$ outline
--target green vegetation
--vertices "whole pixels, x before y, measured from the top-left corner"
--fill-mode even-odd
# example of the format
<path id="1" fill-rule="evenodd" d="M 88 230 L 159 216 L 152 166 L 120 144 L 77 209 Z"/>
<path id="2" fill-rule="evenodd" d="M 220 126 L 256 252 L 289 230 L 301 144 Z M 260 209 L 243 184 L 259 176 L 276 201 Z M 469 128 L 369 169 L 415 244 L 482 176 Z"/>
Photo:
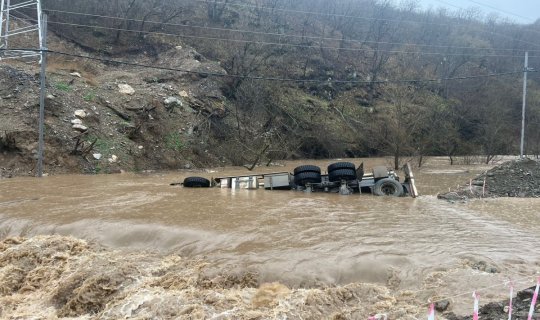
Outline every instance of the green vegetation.
<path id="1" fill-rule="evenodd" d="M 112 146 L 112 141 L 95 136 L 88 136 L 86 139 L 87 143 L 94 143 L 93 148 L 96 151 L 104 156 L 104 157 L 109 155 L 110 154 L 110 150 L 113 145 Z"/>
<path id="2" fill-rule="evenodd" d="M 525 51 L 535 52 L 540 41 L 540 21 L 527 25 L 515 24 L 474 10 L 422 12 L 415 1 L 361 1 L 307 0 L 286 1 L 260 0 L 255 7 L 250 1 L 239 0 L 250 5 L 231 6 L 229 1 L 178 2 L 173 0 L 153 1 L 111 1 L 89 0 L 75 4 L 69 0 L 44 0 L 48 8 L 61 11 L 68 7 L 90 15 L 57 14 L 58 19 L 67 23 L 56 27 L 55 32 L 64 33 L 83 47 L 94 48 L 102 53 L 117 54 L 139 52 L 139 47 L 156 55 L 177 45 L 196 50 L 192 58 L 201 61 L 218 61 L 224 72 L 238 77 L 217 79 L 202 72 L 199 76 L 219 84 L 225 108 L 221 112 L 209 113 L 196 134 L 205 139 L 216 139 L 213 150 L 233 163 L 242 164 L 269 146 L 269 158 L 313 158 L 351 156 L 392 156 L 396 167 L 402 158 L 445 155 L 453 161 L 457 156 L 472 155 L 489 162 L 498 154 L 516 154 L 519 150 L 523 59 Z M 527 111 L 527 153 L 540 154 L 540 78 L 532 73 L 529 79 L 529 107 Z M 74 29 L 70 24 L 94 25 L 92 14 L 119 16 L 129 21 L 129 28 L 140 32 L 113 32 L 96 36 L 88 29 Z M 175 23 L 203 26 L 181 42 L 151 34 L 156 31 L 174 34 L 178 33 Z M 251 32 L 219 35 L 223 41 L 205 40 L 212 28 L 225 28 L 246 30 Z M 179 133 L 171 133 L 165 136 L 166 148 L 178 151 L 186 148 Z M 120 29 L 117 20 L 103 21 L 102 27 Z M 538 68 L 540 55 L 531 53 L 529 65 Z M 259 78 L 294 79 L 299 81 L 261 81 Z M 201 97 L 201 105 L 211 104 L 213 97 Z M 299 14 L 299 12 L 322 12 L 331 14 Z M 164 24 L 147 23 L 147 17 Z"/>
<path id="3" fill-rule="evenodd" d="M 184 149 L 184 145 L 181 139 L 181 135 L 177 132 L 174 132 L 167 134 L 165 138 L 166 146 L 169 149 L 178 152 L 183 150 Z"/>
<path id="4" fill-rule="evenodd" d="M 95 92 L 93 91 L 91 91 L 87 93 L 83 98 L 83 100 L 87 102 L 91 102 L 95 100 L 96 96 Z"/>
<path id="5" fill-rule="evenodd" d="M 72 90 L 72 88 L 69 84 L 62 82 L 58 82 L 57 84 L 56 82 L 55 88 L 58 90 L 68 92 Z"/>

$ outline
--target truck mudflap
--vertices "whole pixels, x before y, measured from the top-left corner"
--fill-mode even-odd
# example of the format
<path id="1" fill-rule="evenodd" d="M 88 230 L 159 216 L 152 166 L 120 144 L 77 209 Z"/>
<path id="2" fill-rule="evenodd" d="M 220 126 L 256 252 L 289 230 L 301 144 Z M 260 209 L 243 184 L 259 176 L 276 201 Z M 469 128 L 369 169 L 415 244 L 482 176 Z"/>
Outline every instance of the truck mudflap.
<path id="1" fill-rule="evenodd" d="M 406 189 L 410 196 L 414 198 L 418 197 L 419 195 L 415 182 L 414 174 L 411 167 L 409 163 L 407 163 L 403 168 L 403 170 L 405 174 L 405 179 L 403 183 L 403 185 Z"/>

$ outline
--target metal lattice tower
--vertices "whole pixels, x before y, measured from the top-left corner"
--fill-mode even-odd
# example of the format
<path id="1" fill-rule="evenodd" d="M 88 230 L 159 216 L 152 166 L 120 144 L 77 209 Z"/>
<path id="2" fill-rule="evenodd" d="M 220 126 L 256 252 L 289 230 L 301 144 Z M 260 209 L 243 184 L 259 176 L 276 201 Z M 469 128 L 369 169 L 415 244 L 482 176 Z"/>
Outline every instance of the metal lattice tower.
<path id="1" fill-rule="evenodd" d="M 0 61 L 6 59 L 12 59 L 34 57 L 40 57 L 39 49 L 43 48 L 43 36 L 41 0 L 0 0 Z M 35 51 L 19 50 L 10 49 L 10 40 L 31 33 L 38 34 L 39 43 L 36 43 Z M 32 18 L 28 15 L 17 10 L 25 9 L 26 12 L 33 16 L 35 14 L 36 18 Z M 21 22 L 19 25 L 25 25 L 15 27 L 12 20 L 17 20 Z"/>

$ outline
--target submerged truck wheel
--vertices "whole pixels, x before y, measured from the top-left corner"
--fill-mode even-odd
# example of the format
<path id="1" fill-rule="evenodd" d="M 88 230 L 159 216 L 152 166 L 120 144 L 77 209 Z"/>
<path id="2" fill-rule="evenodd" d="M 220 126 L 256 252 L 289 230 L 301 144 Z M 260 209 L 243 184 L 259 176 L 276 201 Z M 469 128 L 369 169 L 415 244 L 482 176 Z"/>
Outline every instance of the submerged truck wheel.
<path id="1" fill-rule="evenodd" d="M 328 167 L 328 172 L 329 174 L 334 171 L 344 169 L 352 169 L 354 172 L 356 169 L 356 165 L 350 162 L 338 162 L 336 163 L 330 164 Z"/>
<path id="2" fill-rule="evenodd" d="M 296 167 L 294 170 L 294 174 L 295 176 L 300 173 L 305 172 L 310 172 L 321 173 L 321 171 L 320 167 L 312 165 L 301 165 L 303 166 Z"/>
<path id="3" fill-rule="evenodd" d="M 183 186 L 189 188 L 209 188 L 210 186 L 210 181 L 207 179 L 200 177 L 188 177 L 184 179 Z"/>
<path id="4" fill-rule="evenodd" d="M 342 180 L 350 181 L 356 179 L 356 171 L 353 169 L 348 168 L 346 169 L 340 169 L 329 172 L 329 181 L 332 182 L 338 182 Z"/>
<path id="5" fill-rule="evenodd" d="M 385 178 L 380 180 L 376 182 L 373 188 L 373 193 L 378 196 L 391 196 L 398 197 L 402 196 L 404 192 L 401 183 L 393 179 L 389 178 Z"/>
<path id="6" fill-rule="evenodd" d="M 309 183 L 321 183 L 322 179 L 321 178 L 321 174 L 316 172 L 300 172 L 294 176 L 295 183 L 300 186 L 304 186 Z"/>

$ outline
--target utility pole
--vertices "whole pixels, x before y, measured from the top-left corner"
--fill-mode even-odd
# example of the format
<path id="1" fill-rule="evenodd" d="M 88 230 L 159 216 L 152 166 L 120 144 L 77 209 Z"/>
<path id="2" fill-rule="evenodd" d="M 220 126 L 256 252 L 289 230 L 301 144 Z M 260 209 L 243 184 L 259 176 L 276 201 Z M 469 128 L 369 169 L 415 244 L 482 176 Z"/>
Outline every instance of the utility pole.
<path id="1" fill-rule="evenodd" d="M 43 14 L 42 18 L 40 19 L 41 25 L 41 30 L 40 34 L 42 39 L 41 44 L 40 50 L 41 56 L 40 91 L 40 98 L 39 121 L 39 132 L 38 153 L 37 174 L 38 178 L 43 176 L 43 164 L 44 142 L 44 116 L 45 102 L 46 80 L 46 69 L 47 45 L 47 15 Z"/>
<path id="2" fill-rule="evenodd" d="M 528 52 L 526 52 L 525 55 L 524 71 L 523 92 L 523 97 L 522 118 L 521 138 L 520 149 L 520 159 L 524 160 L 524 151 L 525 131 L 525 123 L 526 113 L 527 91 L 527 80 L 528 72 L 534 71 L 534 69 L 528 67 Z"/>

